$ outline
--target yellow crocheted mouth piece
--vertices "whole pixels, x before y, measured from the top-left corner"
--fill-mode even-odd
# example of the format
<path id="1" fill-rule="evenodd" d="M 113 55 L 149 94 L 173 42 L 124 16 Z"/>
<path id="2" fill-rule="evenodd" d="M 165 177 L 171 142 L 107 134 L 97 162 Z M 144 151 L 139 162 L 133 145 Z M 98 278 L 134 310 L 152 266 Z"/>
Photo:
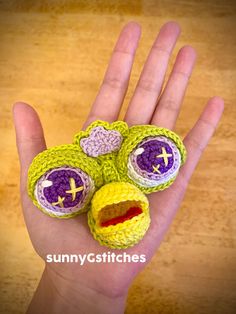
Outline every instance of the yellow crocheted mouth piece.
<path id="1" fill-rule="evenodd" d="M 81 213 L 88 212 L 88 223 L 94 238 L 102 245 L 119 249 L 132 246 L 140 241 L 148 229 L 150 222 L 148 201 L 145 194 L 166 189 L 175 181 L 180 168 L 186 160 L 186 150 L 181 140 L 177 134 L 167 129 L 149 125 L 140 125 L 129 128 L 124 121 L 116 121 L 110 124 L 99 120 L 92 123 L 85 131 L 81 131 L 75 135 L 73 144 L 63 145 L 47 149 L 35 157 L 30 166 L 28 173 L 28 193 L 35 205 L 48 216 L 59 218 L 71 218 Z"/>
<path id="2" fill-rule="evenodd" d="M 149 206 L 147 198 L 139 189 L 129 183 L 123 182 L 114 182 L 112 183 L 108 183 L 96 192 L 92 200 L 91 209 L 88 213 L 88 221 L 90 229 L 94 237 L 101 245 L 105 245 L 111 248 L 126 248 L 132 246 L 141 240 L 150 225 Z"/>

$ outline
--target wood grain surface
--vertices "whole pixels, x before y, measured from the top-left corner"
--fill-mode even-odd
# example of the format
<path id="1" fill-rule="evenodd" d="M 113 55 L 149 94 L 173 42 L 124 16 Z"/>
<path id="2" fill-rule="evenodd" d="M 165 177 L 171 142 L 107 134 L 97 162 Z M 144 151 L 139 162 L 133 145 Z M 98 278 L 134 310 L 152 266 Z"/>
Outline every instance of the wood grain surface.
<path id="1" fill-rule="evenodd" d="M 142 24 L 143 33 L 133 70 L 129 89 L 124 105 L 125 109 L 131 96 L 147 53 L 161 25 L 168 20 L 176 20 L 181 24 L 182 34 L 172 57 L 171 66 L 178 50 L 181 46 L 189 44 L 197 49 L 198 59 L 183 105 L 176 131 L 184 136 L 197 118 L 208 98 L 215 95 L 223 96 L 226 106 L 222 121 L 199 164 L 193 177 L 185 198 L 174 222 L 160 249 L 146 268 L 135 280 L 129 292 L 126 313 L 160 313 L 197 314 L 205 313 L 230 314 L 236 313 L 236 256 L 235 159 L 236 147 L 235 143 L 236 93 L 235 83 L 236 73 L 236 8 L 235 1 L 205 0 L 175 1 L 171 0 L 101 1 L 35 1 L 0 1 L 0 97 L 1 163 L 0 172 L 1 246 L 0 273 L 1 291 L 0 302 L 1 313 L 23 313 L 27 306 L 37 285 L 44 264 L 33 250 L 24 222 L 20 207 L 19 186 L 19 168 L 11 112 L 13 103 L 18 100 L 22 100 L 33 105 L 39 113 L 44 127 L 48 146 L 71 142 L 73 135 L 80 129 L 99 88 L 112 48 L 122 26 L 132 19 Z"/>

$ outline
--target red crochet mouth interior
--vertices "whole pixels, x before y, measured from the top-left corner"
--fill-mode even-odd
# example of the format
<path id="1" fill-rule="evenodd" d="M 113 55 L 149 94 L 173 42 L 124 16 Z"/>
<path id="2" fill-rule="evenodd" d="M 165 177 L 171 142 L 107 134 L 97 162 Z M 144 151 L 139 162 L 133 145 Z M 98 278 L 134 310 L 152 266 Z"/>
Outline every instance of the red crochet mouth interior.
<path id="1" fill-rule="evenodd" d="M 101 222 L 101 226 L 103 227 L 107 227 L 113 225 L 115 225 L 119 223 L 123 223 L 123 222 L 131 219 L 136 216 L 137 216 L 142 213 L 142 211 L 141 207 L 137 206 L 133 206 L 133 207 L 128 208 L 128 210 L 123 210 L 123 214 L 121 210 L 121 212 L 120 215 L 110 218 L 102 220 Z"/>

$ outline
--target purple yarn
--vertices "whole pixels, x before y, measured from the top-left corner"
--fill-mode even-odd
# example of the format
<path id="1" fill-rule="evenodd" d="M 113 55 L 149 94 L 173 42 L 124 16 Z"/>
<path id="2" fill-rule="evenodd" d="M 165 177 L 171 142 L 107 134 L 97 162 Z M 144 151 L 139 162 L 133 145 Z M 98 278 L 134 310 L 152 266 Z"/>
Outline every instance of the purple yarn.
<path id="1" fill-rule="evenodd" d="M 119 150 L 121 143 L 123 139 L 119 131 L 113 130 L 107 130 L 103 127 L 102 126 L 98 126 L 94 128 L 91 131 L 89 136 L 80 140 L 80 145 L 83 151 L 89 156 L 96 157 L 113 152 Z"/>
<path id="2" fill-rule="evenodd" d="M 47 201 L 52 204 L 53 203 L 58 201 L 58 196 L 62 197 L 66 197 L 65 198 L 63 202 L 63 205 L 65 208 L 72 207 L 76 206 L 79 202 L 81 199 L 83 194 L 83 190 L 76 193 L 76 196 L 74 201 L 72 201 L 72 194 L 68 193 L 65 192 L 71 189 L 69 179 L 72 178 L 76 181 L 75 182 L 76 187 L 83 186 L 83 182 L 81 178 L 77 173 L 73 171 L 68 169 L 69 170 L 58 170 L 53 172 L 48 176 L 47 180 L 51 181 L 53 182 L 52 186 L 44 188 L 43 193 Z"/>
<path id="3" fill-rule="evenodd" d="M 160 172 L 162 174 L 168 171 L 172 166 L 174 162 L 173 153 L 172 148 L 166 143 L 162 141 L 156 140 L 151 140 L 141 145 L 140 148 L 144 148 L 144 152 L 141 154 L 137 156 L 137 163 L 140 169 L 144 170 L 150 173 L 153 173 L 153 166 L 155 166 L 160 165 L 158 169 Z M 164 159 L 160 157 L 158 159 L 157 156 L 158 155 L 162 154 L 162 150 L 163 146 L 168 154 L 172 154 L 172 156 L 168 157 L 168 165 L 166 166 L 164 162 Z"/>

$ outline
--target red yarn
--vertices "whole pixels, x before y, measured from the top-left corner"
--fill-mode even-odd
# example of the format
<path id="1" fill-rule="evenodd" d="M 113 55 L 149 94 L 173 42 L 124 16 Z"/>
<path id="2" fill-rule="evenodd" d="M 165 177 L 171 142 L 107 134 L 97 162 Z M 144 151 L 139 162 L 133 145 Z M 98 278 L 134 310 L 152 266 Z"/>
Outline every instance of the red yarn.
<path id="1" fill-rule="evenodd" d="M 128 210 L 124 215 L 115 217 L 103 222 L 101 222 L 101 226 L 106 227 L 111 225 L 115 225 L 119 223 L 123 223 L 124 221 L 129 220 L 134 217 L 142 213 L 142 209 L 138 207 L 132 207 L 128 209 Z"/>

